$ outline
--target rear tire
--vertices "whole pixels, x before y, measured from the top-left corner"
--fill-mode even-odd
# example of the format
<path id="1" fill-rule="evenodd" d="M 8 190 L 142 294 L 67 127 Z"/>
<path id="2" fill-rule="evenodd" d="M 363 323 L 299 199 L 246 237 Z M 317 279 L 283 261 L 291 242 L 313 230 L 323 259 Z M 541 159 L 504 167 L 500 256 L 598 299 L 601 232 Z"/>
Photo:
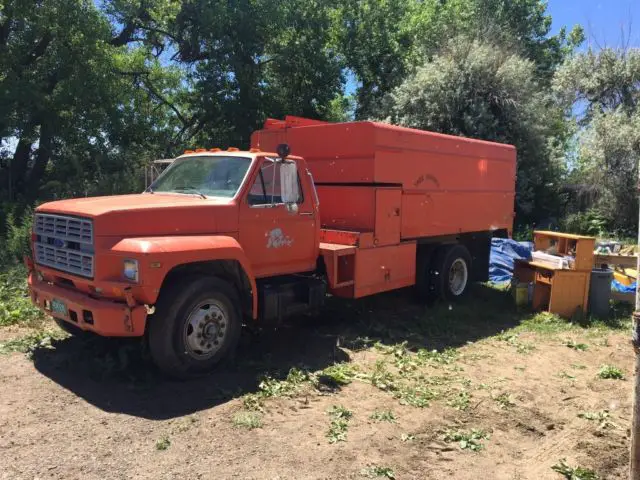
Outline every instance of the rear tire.
<path id="1" fill-rule="evenodd" d="M 435 297 L 447 300 L 456 300 L 461 298 L 468 292 L 471 281 L 472 263 L 471 255 L 465 246 L 459 244 L 440 247 L 436 252 L 429 270 L 429 283 L 431 292 Z"/>
<path id="2" fill-rule="evenodd" d="M 175 378 L 187 378 L 208 373 L 224 359 L 232 356 L 240 337 L 242 322 L 238 308 L 239 302 L 236 290 L 228 283 L 218 278 L 200 276 L 196 276 L 179 281 L 164 292 L 156 305 L 156 311 L 149 324 L 148 330 L 149 350 L 154 363 L 165 373 Z"/>

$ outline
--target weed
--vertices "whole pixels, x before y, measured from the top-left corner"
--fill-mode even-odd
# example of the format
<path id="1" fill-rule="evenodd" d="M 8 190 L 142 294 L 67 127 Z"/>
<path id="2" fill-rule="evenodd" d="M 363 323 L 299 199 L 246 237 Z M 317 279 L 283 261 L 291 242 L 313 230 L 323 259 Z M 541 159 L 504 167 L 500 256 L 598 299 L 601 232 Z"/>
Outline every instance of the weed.
<path id="1" fill-rule="evenodd" d="M 53 331 L 39 331 L 25 336 L 2 343 L 0 343 L 0 353 L 20 352 L 25 353 L 30 357 L 37 348 L 49 349 L 54 349 L 52 342 L 56 340 L 60 340 L 69 336 L 65 333 Z"/>
<path id="2" fill-rule="evenodd" d="M 368 379 L 372 385 L 380 389 L 380 390 L 389 391 L 395 390 L 395 383 L 394 378 L 392 373 L 387 370 L 386 364 L 382 360 L 378 360 L 375 364 L 373 371 L 368 375 Z"/>
<path id="3" fill-rule="evenodd" d="M 308 372 L 300 370 L 296 368 L 291 368 L 287 376 L 284 380 L 275 379 L 269 376 L 265 376 L 259 384 L 260 394 L 264 397 L 269 397 L 292 396 L 299 391 L 300 386 L 306 382 L 310 381 L 311 378 Z"/>
<path id="4" fill-rule="evenodd" d="M 517 333 L 501 331 L 497 336 L 496 334 L 496 339 L 500 340 L 505 342 L 512 343 L 516 341 L 518 337 Z"/>
<path id="5" fill-rule="evenodd" d="M 262 418 L 258 413 L 254 412 L 237 412 L 233 417 L 232 421 L 234 426 L 240 428 L 244 428 L 250 430 L 262 427 L 263 423 Z"/>
<path id="6" fill-rule="evenodd" d="M 371 414 L 369 418 L 375 421 L 382 422 L 386 422 L 395 423 L 396 419 L 395 415 L 392 411 L 388 410 L 382 411 L 376 410 Z"/>
<path id="7" fill-rule="evenodd" d="M 470 404 L 471 395 L 466 391 L 460 391 L 457 395 L 448 401 L 447 404 L 457 410 L 465 411 L 469 408 Z"/>
<path id="8" fill-rule="evenodd" d="M 339 363 L 330 366 L 319 372 L 318 377 L 323 384 L 324 382 L 323 378 L 337 385 L 346 385 L 352 382 L 356 375 L 357 371 L 357 367 L 349 363 Z"/>
<path id="9" fill-rule="evenodd" d="M 258 411 L 262 412 L 264 409 L 263 401 L 263 397 L 259 394 L 254 393 L 250 393 L 243 396 L 243 404 L 246 409 L 252 411 Z"/>
<path id="10" fill-rule="evenodd" d="M 361 470 L 361 475 L 368 478 L 381 478 L 379 477 L 390 479 L 395 479 L 394 471 L 389 467 L 387 467 L 372 465 Z"/>
<path id="11" fill-rule="evenodd" d="M 0 272 L 0 326 L 22 323 L 30 324 L 34 325 L 43 320 L 45 317 L 44 313 L 33 305 L 28 293 L 27 278 L 28 274 L 26 268 L 21 264 L 9 268 L 4 272 Z"/>
<path id="12" fill-rule="evenodd" d="M 507 409 L 512 407 L 515 406 L 512 395 L 505 392 L 504 392 L 495 397 L 494 398 L 494 399 L 499 405 L 501 409 Z"/>
<path id="13" fill-rule="evenodd" d="M 440 352 L 436 350 L 431 350 L 421 349 L 417 352 L 417 356 L 420 360 L 429 362 L 435 364 L 442 364 L 446 365 L 454 363 L 458 357 L 458 352 L 454 349 L 448 348 Z"/>
<path id="14" fill-rule="evenodd" d="M 244 395 L 243 400 L 243 404 L 246 409 L 252 411 L 263 411 L 264 407 L 263 400 L 270 397 L 291 397 L 298 393 L 304 384 L 315 380 L 315 378 L 307 372 L 296 368 L 291 368 L 287 376 L 284 380 L 278 380 L 268 375 L 262 378 L 258 386 L 259 392 Z"/>
<path id="15" fill-rule="evenodd" d="M 524 320 L 521 323 L 516 329 L 520 331 L 526 331 L 541 334 L 554 334 L 574 328 L 573 324 L 564 320 L 557 315 L 546 312 L 542 312 L 536 314 L 531 317 Z"/>
<path id="16" fill-rule="evenodd" d="M 581 467 L 572 467 L 567 464 L 565 459 L 561 459 L 558 463 L 552 466 L 552 470 L 564 476 L 565 479 L 570 480 L 598 480 L 599 478 L 593 470 Z"/>
<path id="17" fill-rule="evenodd" d="M 582 412 L 578 413 L 578 417 L 584 419 L 591 421 L 598 421 L 598 428 L 602 429 L 613 428 L 618 428 L 618 426 L 610 420 L 610 415 L 608 410 L 604 410 L 596 412 Z"/>
<path id="18" fill-rule="evenodd" d="M 464 431 L 447 429 L 447 430 L 443 432 L 443 440 L 448 443 L 457 442 L 461 449 L 468 449 L 474 451 L 478 451 L 484 448 L 482 441 L 490 439 L 489 434 L 480 429 L 473 429 L 466 432 Z"/>
<path id="19" fill-rule="evenodd" d="M 597 376 L 602 379 L 617 379 L 622 380 L 624 379 L 624 375 L 621 369 L 615 366 L 611 365 L 605 365 L 607 364 L 601 366 L 599 372 L 598 370 Z"/>
<path id="20" fill-rule="evenodd" d="M 570 364 L 571 368 L 578 370 L 583 370 L 587 368 L 586 365 L 578 364 Z"/>
<path id="21" fill-rule="evenodd" d="M 327 413 L 332 417 L 329 429 L 326 436 L 331 444 L 341 441 L 346 441 L 346 437 L 349 420 L 353 417 L 353 412 L 342 406 L 333 406 Z"/>
<path id="22" fill-rule="evenodd" d="M 400 438 L 402 442 L 407 442 L 415 440 L 415 436 L 412 434 L 402 433 Z"/>
<path id="23" fill-rule="evenodd" d="M 168 449 L 171 444 L 169 437 L 165 435 L 158 440 L 156 441 L 155 448 L 160 451 L 163 451 Z"/>
<path id="24" fill-rule="evenodd" d="M 534 350 L 536 349 L 535 345 L 532 343 L 527 342 L 525 343 L 516 342 L 515 345 L 517 353 L 522 354 L 528 354 Z"/>
<path id="25" fill-rule="evenodd" d="M 430 401 L 438 397 L 439 393 L 425 386 L 415 385 L 413 386 L 406 386 L 398 390 L 394 394 L 394 396 L 399 399 L 401 404 L 422 408 L 430 406 Z"/>
<path id="26" fill-rule="evenodd" d="M 588 349 L 588 345 L 583 343 L 577 343 L 573 340 L 569 339 L 563 342 L 563 345 L 574 350 L 579 351 L 587 351 Z"/>

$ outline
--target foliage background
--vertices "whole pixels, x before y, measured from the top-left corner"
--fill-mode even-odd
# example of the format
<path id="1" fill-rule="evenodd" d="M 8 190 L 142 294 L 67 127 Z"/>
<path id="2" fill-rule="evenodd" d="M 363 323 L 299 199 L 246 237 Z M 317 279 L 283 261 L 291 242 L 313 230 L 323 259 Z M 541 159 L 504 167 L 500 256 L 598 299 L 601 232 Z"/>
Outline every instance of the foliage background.
<path id="1" fill-rule="evenodd" d="M 585 40 L 581 26 L 551 35 L 551 18 L 541 0 L 102 0 L 4 0 L 0 5 L 0 250 L 0 262 L 18 256 L 27 242 L 32 205 L 57 198 L 141 191 L 144 165 L 153 159 L 171 157 L 192 146 L 248 146 L 249 136 L 267 118 L 289 114 L 329 120 L 376 119 L 419 128 L 510 143 L 518 147 L 516 223 L 520 230 L 539 224 L 585 233 L 631 235 L 637 226 L 636 179 L 640 145 L 638 102 L 640 53 L 633 49 L 576 50 Z"/>

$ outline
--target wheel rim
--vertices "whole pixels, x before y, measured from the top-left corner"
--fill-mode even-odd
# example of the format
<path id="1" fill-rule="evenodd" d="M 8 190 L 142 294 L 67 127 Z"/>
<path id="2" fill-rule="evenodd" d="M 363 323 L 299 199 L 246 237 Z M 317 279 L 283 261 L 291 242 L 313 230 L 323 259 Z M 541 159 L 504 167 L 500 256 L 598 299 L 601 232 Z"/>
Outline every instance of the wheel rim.
<path id="1" fill-rule="evenodd" d="M 186 353 L 193 358 L 199 360 L 204 360 L 209 358 L 216 354 L 224 343 L 228 328 L 228 314 L 223 304 L 215 299 L 208 299 L 199 303 L 190 313 L 185 324 L 183 332 L 183 342 L 186 348 Z"/>
<path id="2" fill-rule="evenodd" d="M 452 294 L 456 296 L 461 295 L 464 291 L 466 287 L 468 279 L 468 271 L 466 262 L 461 258 L 457 258 L 452 264 L 449 273 L 449 289 Z"/>

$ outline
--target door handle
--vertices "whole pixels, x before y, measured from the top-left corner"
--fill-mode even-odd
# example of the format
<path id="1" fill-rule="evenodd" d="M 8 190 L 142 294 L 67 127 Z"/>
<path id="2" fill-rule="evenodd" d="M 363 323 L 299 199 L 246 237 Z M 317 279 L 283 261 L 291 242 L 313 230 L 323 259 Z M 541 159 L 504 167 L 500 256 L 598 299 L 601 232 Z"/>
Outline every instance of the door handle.
<path id="1" fill-rule="evenodd" d="M 312 216 L 313 214 L 313 212 L 300 212 L 299 215 L 302 216 Z"/>

